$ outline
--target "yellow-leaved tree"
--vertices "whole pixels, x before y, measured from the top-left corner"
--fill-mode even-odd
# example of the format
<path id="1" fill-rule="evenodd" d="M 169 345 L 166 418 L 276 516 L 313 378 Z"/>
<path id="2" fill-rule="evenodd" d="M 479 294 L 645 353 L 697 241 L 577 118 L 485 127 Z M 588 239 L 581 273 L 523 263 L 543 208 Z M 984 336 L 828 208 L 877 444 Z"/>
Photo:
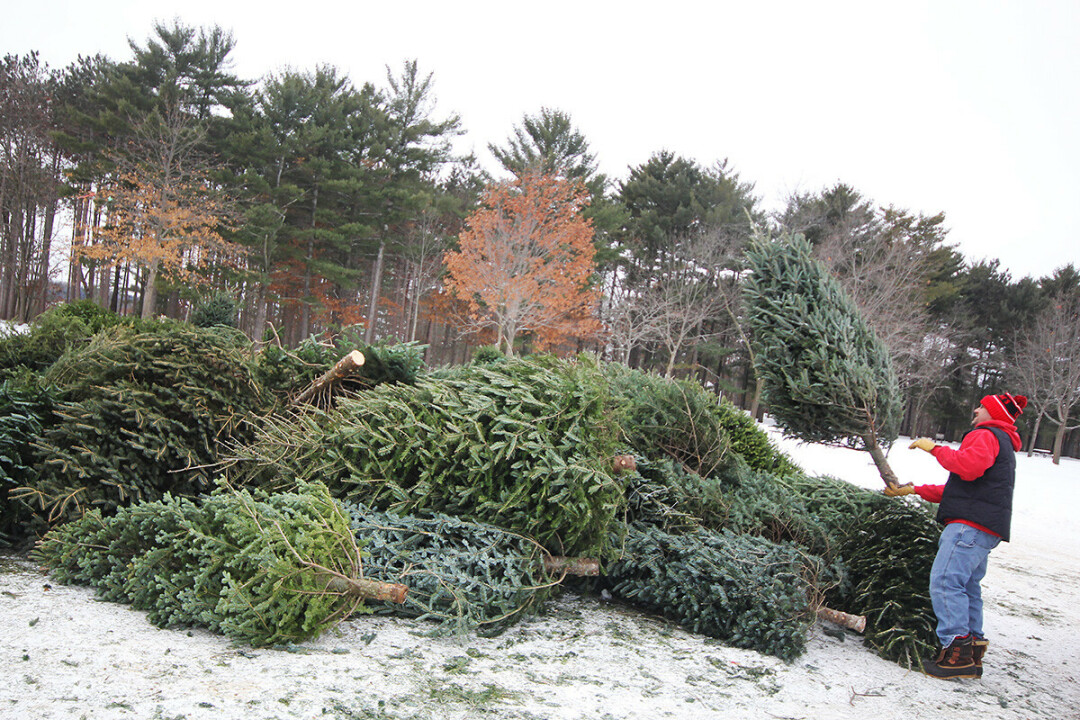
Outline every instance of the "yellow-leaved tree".
<path id="1" fill-rule="evenodd" d="M 513 355 L 515 341 L 521 334 L 531 334 L 538 349 L 550 349 L 570 339 L 595 337 L 601 326 L 595 315 L 599 296 L 590 283 L 595 270 L 592 222 L 581 215 L 591 196 L 582 183 L 547 174 L 525 173 L 513 180 L 488 187 L 481 199 L 481 206 L 466 221 L 466 229 L 459 235 L 459 249 L 445 254 L 446 288 L 467 304 L 469 313 L 463 329 L 473 332 L 494 330 L 499 348 L 507 355 Z"/>

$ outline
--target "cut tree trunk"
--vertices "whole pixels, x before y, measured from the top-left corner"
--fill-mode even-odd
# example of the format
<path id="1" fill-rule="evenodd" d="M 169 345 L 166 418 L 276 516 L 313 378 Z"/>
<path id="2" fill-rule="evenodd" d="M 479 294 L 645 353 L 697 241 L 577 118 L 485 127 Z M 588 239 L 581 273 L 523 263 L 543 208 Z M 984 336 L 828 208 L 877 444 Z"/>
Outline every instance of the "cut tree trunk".
<path id="1" fill-rule="evenodd" d="M 859 633 L 863 633 L 865 629 L 867 620 L 865 616 L 854 615 L 822 606 L 817 609 L 817 616 L 821 619 L 826 620 L 835 624 L 855 631 Z"/>
<path id="2" fill-rule="evenodd" d="M 375 600 L 393 602 L 399 604 L 403 603 L 406 597 L 408 589 L 404 584 L 388 583 L 366 579 L 349 578 L 342 576 L 334 575 L 328 577 L 325 588 L 329 592 L 341 593 L 367 600 Z"/>
<path id="3" fill-rule="evenodd" d="M 898 487 L 899 483 L 898 478 L 892 470 L 883 451 L 877 442 L 877 438 L 872 435 L 867 435 L 862 438 L 866 449 L 870 454 L 877 468 L 882 479 L 888 487 Z"/>
<path id="4" fill-rule="evenodd" d="M 575 558 L 560 556 L 547 556 L 544 560 L 545 570 L 551 575 L 599 576 L 599 563 L 597 559 L 591 558 Z"/>
<path id="5" fill-rule="evenodd" d="M 365 359 L 363 354 L 357 350 L 353 350 L 336 363 L 331 369 L 317 379 L 293 400 L 293 405 L 298 405 L 308 401 L 323 390 L 332 386 L 364 365 Z"/>

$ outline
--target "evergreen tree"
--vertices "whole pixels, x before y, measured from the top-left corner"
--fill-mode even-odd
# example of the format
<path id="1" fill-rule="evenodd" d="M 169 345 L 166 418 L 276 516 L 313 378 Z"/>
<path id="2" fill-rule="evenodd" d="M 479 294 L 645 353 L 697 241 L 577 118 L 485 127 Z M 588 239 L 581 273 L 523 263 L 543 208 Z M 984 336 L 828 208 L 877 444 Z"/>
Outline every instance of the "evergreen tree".
<path id="1" fill-rule="evenodd" d="M 901 411 L 899 384 L 886 348 L 864 320 L 850 298 L 812 255 L 811 244 L 798 234 L 773 241 L 759 237 L 747 251 L 751 275 L 745 287 L 750 324 L 756 347 L 756 367 L 765 384 L 765 397 L 771 411 L 785 431 L 807 442 L 844 442 L 869 451 L 885 483 L 892 486 L 898 483 L 881 449 L 897 437 Z"/>
<path id="2" fill-rule="evenodd" d="M 516 176 L 530 171 L 584 181 L 591 191 L 602 190 L 607 180 L 597 172 L 596 158 L 583 134 L 573 126 L 570 115 L 562 111 L 543 107 L 538 116 L 525 115 L 521 126 L 515 127 L 513 137 L 508 139 L 504 147 L 491 143 L 488 148 L 504 168 Z"/>
<path id="3" fill-rule="evenodd" d="M 679 157 L 667 150 L 653 155 L 646 163 L 631 169 L 629 178 L 621 185 L 619 195 L 629 214 L 626 241 L 634 254 L 636 270 L 648 276 L 663 269 L 682 243 L 707 230 L 722 228 L 734 231 L 744 239 L 750 235 L 752 218 L 756 213 L 752 185 L 740 181 L 737 173 L 732 172 L 725 161 L 717 164 L 715 168 L 704 168 L 694 161 Z"/>
<path id="4" fill-rule="evenodd" d="M 448 205 L 439 182 L 445 168 L 453 163 L 452 138 L 462 133 L 459 116 L 452 114 L 441 120 L 435 118 L 435 106 L 433 73 L 420 74 L 416 60 L 404 62 L 399 75 L 387 68 L 387 89 L 382 93 L 388 137 L 385 164 L 388 175 L 380 186 L 383 206 L 381 229 L 371 247 L 376 251 L 369 284 L 366 343 L 373 342 L 378 329 L 391 329 L 391 318 L 379 308 L 386 280 L 395 280 L 400 292 L 396 304 L 404 306 L 400 325 L 401 335 L 412 336 L 409 325 L 415 326 L 419 296 L 433 289 L 435 277 L 433 250 L 445 246 L 442 230 Z"/>
<path id="5" fill-rule="evenodd" d="M 985 394 L 1006 390 L 1007 358 L 1012 350 L 1017 333 L 1030 326 L 1043 305 L 1044 299 L 1037 283 L 1028 276 L 1014 282 L 1009 273 L 1001 268 L 998 260 L 984 260 L 964 268 L 957 277 L 955 297 L 946 307 L 943 317 L 948 329 L 951 354 L 947 361 L 947 390 L 934 405 L 932 410 L 946 439 L 956 439 L 969 428 L 971 407 Z"/>
<path id="6" fill-rule="evenodd" d="M 814 248 L 814 254 L 854 302 L 863 317 L 887 347 L 904 392 L 909 398 L 908 414 L 915 426 L 924 422 L 925 409 L 945 387 L 947 343 L 939 339 L 941 310 L 953 300 L 957 291 L 956 277 L 963 259 L 944 243 L 947 232 L 942 213 L 930 217 L 891 207 L 881 208 L 847 185 L 840 183 L 819 193 L 793 196 L 779 219 L 788 233 L 802 233 Z"/>
<path id="7" fill-rule="evenodd" d="M 310 640 L 352 613 L 367 612 L 362 599 L 377 596 L 382 587 L 363 578 L 361 555 L 346 511 L 330 498 L 324 486 L 311 483 L 294 493 L 254 494 L 244 491 L 220 491 L 200 502 L 166 495 L 162 500 L 136 504 L 106 518 L 96 509 L 50 533 L 35 549 L 35 559 L 52 569 L 54 578 L 60 582 L 91 584 L 103 600 L 131 603 L 134 608 L 148 611 L 148 620 L 161 627 L 200 625 L 258 647 Z"/>
<path id="8" fill-rule="evenodd" d="M 525 115 L 521 125 L 516 127 L 504 145 L 489 144 L 488 148 L 505 170 L 517 176 L 530 172 L 537 172 L 582 182 L 592 197 L 582 216 L 592 221 L 595 232 L 596 261 L 600 272 L 614 271 L 618 259 L 618 250 L 614 242 L 615 235 L 626 222 L 626 214 L 624 206 L 612 198 L 609 193 L 610 183 L 606 175 L 599 172 L 596 157 L 583 133 L 573 125 L 571 116 L 564 111 L 542 107 L 538 115 Z"/>
<path id="9" fill-rule="evenodd" d="M 267 285 L 259 293 L 254 334 L 261 334 L 262 325 L 268 318 L 286 329 L 286 341 L 292 346 L 311 333 L 319 312 L 328 308 L 331 314 L 343 304 L 357 305 L 360 277 L 359 258 L 374 239 L 387 205 L 381 189 L 386 186 L 385 151 L 388 141 L 387 119 L 376 90 L 370 83 L 358 89 L 333 67 L 324 66 L 311 73 L 287 71 L 269 78 L 242 117 L 244 141 L 237 149 L 237 162 L 247 170 L 245 181 L 251 197 L 244 240 L 253 244 L 252 283 Z M 346 318 L 345 325 L 360 318 Z"/>
<path id="10" fill-rule="evenodd" d="M 135 60 L 124 69 L 141 86 L 155 89 L 155 93 L 147 100 L 164 106 L 176 106 L 200 120 L 210 120 L 214 111 L 230 105 L 236 92 L 246 88 L 249 83 L 230 73 L 231 60 L 229 56 L 235 45 L 232 34 L 215 25 L 209 29 L 190 27 L 175 19 L 171 26 L 159 22 L 155 24 L 153 33 L 144 46 L 128 41 Z"/>
<path id="11" fill-rule="evenodd" d="M 738 344 L 737 294 L 730 270 L 738 270 L 743 247 L 751 234 L 752 219 L 758 217 L 752 184 L 741 182 L 725 161 L 708 168 L 665 151 L 653 155 L 645 164 L 632 169 L 629 179 L 621 186 L 619 195 L 628 215 L 622 234 L 624 269 L 611 293 L 613 338 L 630 362 L 640 362 L 637 352 L 654 353 L 666 359 L 666 374 L 671 374 L 677 361 L 696 368 L 701 350 L 723 357 L 730 351 L 712 344 L 719 340 Z"/>

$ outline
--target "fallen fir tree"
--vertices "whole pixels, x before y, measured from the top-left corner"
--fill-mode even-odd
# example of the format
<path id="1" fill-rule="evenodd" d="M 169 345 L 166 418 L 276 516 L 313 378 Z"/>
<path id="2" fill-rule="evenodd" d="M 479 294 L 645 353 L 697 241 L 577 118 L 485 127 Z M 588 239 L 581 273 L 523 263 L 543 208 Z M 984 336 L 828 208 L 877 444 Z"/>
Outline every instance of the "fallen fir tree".
<path id="1" fill-rule="evenodd" d="M 347 505 L 353 528 L 365 549 L 364 572 L 366 577 L 407 586 L 410 590 L 402 604 L 381 603 L 370 606 L 374 611 L 415 617 L 436 622 L 436 632 L 477 632 L 488 635 L 500 632 L 512 623 L 537 610 L 555 591 L 565 574 L 565 569 L 534 540 L 489 524 L 472 522 L 441 514 L 430 517 L 403 516 L 375 511 L 362 505 Z"/>
<path id="2" fill-rule="evenodd" d="M 815 605 L 820 602 L 866 618 L 864 640 L 880 654 L 907 667 L 918 667 L 918 659 L 927 656 L 935 646 L 934 617 L 926 581 L 934 559 L 938 532 L 931 512 L 919 505 L 893 503 L 883 496 L 828 477 L 808 477 L 800 472 L 789 472 L 783 476 L 752 469 L 739 458 L 728 466 L 725 478 L 703 477 L 670 460 L 638 464 L 638 472 L 628 479 L 628 517 L 636 523 L 672 534 L 690 536 L 702 529 L 756 537 L 773 542 L 798 545 L 807 556 Z M 819 557 L 825 562 L 828 572 L 812 573 Z"/>
<path id="3" fill-rule="evenodd" d="M 797 474 L 785 479 L 785 483 L 800 500 L 809 516 L 826 532 L 830 542 L 829 555 L 839 560 L 843 569 L 842 581 L 826 591 L 826 601 L 833 606 L 867 617 L 865 641 L 882 656 L 911 668 L 920 668 L 921 659 L 931 655 L 938 642 L 934 630 L 936 622 L 929 595 L 928 577 L 936 554 L 940 528 L 927 504 L 892 503 L 889 498 L 830 477 L 809 477 Z"/>
<path id="4" fill-rule="evenodd" d="M 443 514 L 492 524 L 537 540 L 552 555 L 601 557 L 610 556 L 610 533 L 624 503 L 623 485 L 613 477 L 612 462 L 618 448 L 608 385 L 594 360 L 564 361 L 535 356 L 513 362 L 448 369 L 426 375 L 414 385 L 385 384 L 339 401 L 330 411 L 316 408 L 267 421 L 255 442 L 235 448 L 231 476 L 236 484 L 255 483 L 268 488 L 288 488 L 296 481 L 315 479 L 325 483 L 336 498 L 403 515 Z"/>
<path id="5" fill-rule="evenodd" d="M 40 431 L 28 444 L 34 467 L 9 494 L 8 502 L 19 502 L 49 525 L 78 517 L 94 507 L 107 514 L 130 502 L 158 499 L 165 493 L 194 496 L 210 489 L 211 465 L 217 461 L 220 441 L 230 438 L 241 439 L 249 436 L 254 418 L 267 409 L 266 399 L 254 381 L 246 356 L 250 345 L 240 332 L 227 328 L 200 329 L 178 322 L 158 321 L 133 327 L 121 325 L 106 330 L 60 357 L 42 376 L 41 384 L 52 397 L 50 416 L 40 418 Z"/>
<path id="6" fill-rule="evenodd" d="M 91 585 L 103 600 L 130 603 L 134 608 L 147 611 L 149 621 L 161 627 L 202 626 L 258 647 L 312 639 L 347 616 L 366 611 L 364 599 L 403 601 L 405 588 L 363 578 L 361 554 L 346 513 L 319 484 L 310 484 L 293 493 L 262 495 L 241 491 L 220 491 L 200 502 L 171 496 L 122 508 L 109 518 L 94 509 L 77 520 L 50 531 L 37 545 L 32 556 L 49 568 L 59 582 Z"/>
<path id="7" fill-rule="evenodd" d="M 720 639 L 734 646 L 755 650 L 791 661 L 805 650 L 805 630 L 814 616 L 813 598 L 818 579 L 815 575 L 825 572 L 824 564 L 790 543 L 774 543 L 758 537 L 699 529 L 679 534 L 670 534 L 652 525 L 631 525 L 622 556 L 606 570 L 605 584 L 618 597 L 668 617 L 689 630 Z"/>
<path id="8" fill-rule="evenodd" d="M 449 516 L 421 518 L 380 513 L 361 506 L 340 507 L 319 483 L 310 483 L 296 493 L 254 495 L 246 491 L 221 491 L 201 501 L 167 496 L 163 500 L 132 505 L 105 519 L 96 510 L 47 534 L 33 552 L 59 582 L 90 584 L 104 600 L 127 603 L 147 612 L 149 621 L 163 627 L 202 626 L 259 647 L 313 638 L 341 619 L 370 610 L 436 621 L 435 632 L 477 632 L 493 634 L 540 607 L 570 570 L 578 573 L 589 564 L 550 556 L 535 541 L 490 525 L 466 522 Z"/>
<path id="9" fill-rule="evenodd" d="M 724 478 L 736 457 L 753 468 L 782 474 L 795 469 L 789 460 L 775 448 L 747 414 L 695 381 L 666 378 L 615 363 L 606 363 L 601 368 L 610 385 L 615 413 L 612 419 L 619 429 L 624 443 L 642 458 L 655 463 L 666 458 L 681 465 L 688 471 L 703 477 Z"/>

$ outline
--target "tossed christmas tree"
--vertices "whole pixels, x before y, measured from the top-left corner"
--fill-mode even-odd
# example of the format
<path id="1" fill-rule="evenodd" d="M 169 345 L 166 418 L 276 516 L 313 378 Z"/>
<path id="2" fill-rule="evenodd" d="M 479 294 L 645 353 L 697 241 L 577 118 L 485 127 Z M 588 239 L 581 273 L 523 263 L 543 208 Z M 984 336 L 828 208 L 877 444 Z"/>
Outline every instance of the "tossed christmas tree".
<path id="1" fill-rule="evenodd" d="M 162 627 L 200 625 L 258 647 L 311 639 L 353 613 L 366 612 L 363 599 L 404 601 L 406 587 L 363 578 L 361 555 L 347 512 L 332 499 L 324 485 L 313 483 L 301 485 L 296 492 L 270 495 L 222 489 L 199 502 L 166 494 L 162 499 L 123 507 L 107 518 L 96 509 L 51 531 L 36 546 L 33 557 L 51 570 L 56 581 L 93 585 L 104 600 L 132 603 L 135 608 L 148 611 L 148 620 Z"/>
<path id="2" fill-rule="evenodd" d="M 811 254 L 811 246 L 800 234 L 774 239 L 757 238 L 746 252 L 751 272 L 745 291 L 750 325 L 757 348 L 755 366 L 765 385 L 765 399 L 774 417 L 786 433 L 808 442 L 841 442 L 869 451 L 886 485 L 899 484 L 881 448 L 896 439 L 901 412 L 900 389 L 887 348 L 869 326 L 842 287 Z"/>

